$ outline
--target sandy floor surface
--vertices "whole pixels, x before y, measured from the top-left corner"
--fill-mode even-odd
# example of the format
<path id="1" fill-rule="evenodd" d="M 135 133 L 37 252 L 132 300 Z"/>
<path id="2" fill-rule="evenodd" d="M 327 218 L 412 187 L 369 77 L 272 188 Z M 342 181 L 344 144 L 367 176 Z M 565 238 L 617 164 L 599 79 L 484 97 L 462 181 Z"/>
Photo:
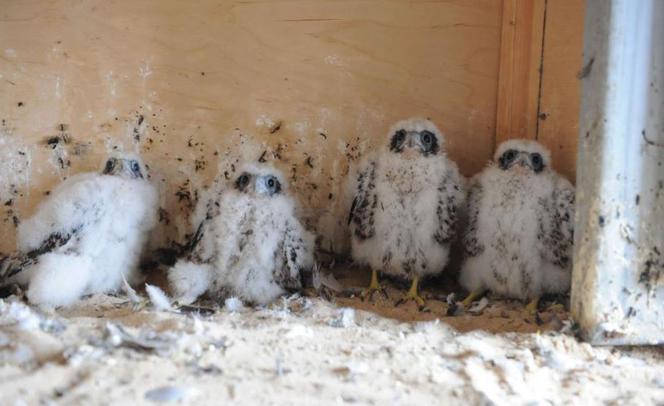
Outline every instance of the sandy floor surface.
<path id="1" fill-rule="evenodd" d="M 545 301 L 537 317 L 525 311 L 522 303 L 489 297 L 468 310 L 458 309 L 448 316 L 447 290 L 438 288 L 442 281 L 430 281 L 422 289 L 427 302 L 424 312 L 413 303 L 393 306 L 407 288 L 385 281 L 387 297 L 376 295 L 372 303 L 346 294 L 324 293 L 325 298 L 294 295 L 265 308 L 243 307 L 232 301 L 211 312 L 158 310 L 148 301 L 132 301 L 123 296 L 95 295 L 71 308 L 52 311 L 36 310 L 14 297 L 0 301 L 0 405 L 65 404 L 152 404 L 163 402 L 186 404 L 344 404 L 617 404 L 664 404 L 664 348 L 596 348 L 577 340 L 568 313 L 559 305 Z M 365 272 L 346 270 L 336 274 L 343 287 L 360 286 L 369 280 Z"/>

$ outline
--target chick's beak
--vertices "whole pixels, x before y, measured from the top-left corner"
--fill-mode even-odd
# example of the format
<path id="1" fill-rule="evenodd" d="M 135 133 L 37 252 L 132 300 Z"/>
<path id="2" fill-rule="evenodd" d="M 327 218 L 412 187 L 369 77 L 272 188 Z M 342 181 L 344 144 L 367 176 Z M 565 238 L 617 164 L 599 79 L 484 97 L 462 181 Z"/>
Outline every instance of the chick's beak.
<path id="1" fill-rule="evenodd" d="M 529 161 L 527 157 L 521 156 L 519 156 L 518 159 L 513 166 L 514 166 L 517 171 L 522 173 L 526 173 L 530 171 L 532 169 Z"/>
<path id="2" fill-rule="evenodd" d="M 410 150 L 411 149 L 413 148 L 415 143 L 414 142 L 413 137 L 408 137 L 407 146 Z"/>

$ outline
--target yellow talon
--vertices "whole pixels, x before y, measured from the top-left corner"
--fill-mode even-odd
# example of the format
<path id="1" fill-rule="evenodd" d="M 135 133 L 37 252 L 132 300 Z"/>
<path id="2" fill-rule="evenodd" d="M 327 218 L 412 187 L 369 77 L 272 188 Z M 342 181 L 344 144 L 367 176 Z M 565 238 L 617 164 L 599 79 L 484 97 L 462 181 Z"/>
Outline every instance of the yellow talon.
<path id="1" fill-rule="evenodd" d="M 534 314 L 537 313 L 539 301 L 539 297 L 537 297 L 531 300 L 526 307 L 526 309 L 530 314 Z"/>
<path id="2" fill-rule="evenodd" d="M 378 280 L 378 273 L 376 270 L 372 270 L 371 282 L 368 288 L 362 291 L 361 296 L 364 300 L 367 296 L 371 297 L 372 294 L 377 291 L 382 291 L 382 288 Z"/>
<path id="3" fill-rule="evenodd" d="M 550 305 L 549 305 L 547 309 L 547 310 L 552 311 L 564 311 L 565 309 L 564 305 L 560 303 L 554 303 Z"/>
<path id="4" fill-rule="evenodd" d="M 471 305 L 474 300 L 480 297 L 484 294 L 484 290 L 475 290 L 470 293 L 462 302 L 463 308 L 467 308 Z"/>
<path id="5" fill-rule="evenodd" d="M 415 277 L 413 280 L 410 288 L 406 295 L 400 300 L 396 303 L 398 305 L 408 300 L 413 300 L 421 307 L 425 305 L 425 301 L 418 293 L 418 286 L 419 278 Z"/>

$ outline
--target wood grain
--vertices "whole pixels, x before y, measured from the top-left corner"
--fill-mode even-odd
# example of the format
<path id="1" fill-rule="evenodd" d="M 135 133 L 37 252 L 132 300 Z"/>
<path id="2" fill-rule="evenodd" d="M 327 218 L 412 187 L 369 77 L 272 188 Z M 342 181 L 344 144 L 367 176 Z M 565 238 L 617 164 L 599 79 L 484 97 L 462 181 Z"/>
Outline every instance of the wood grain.
<path id="1" fill-rule="evenodd" d="M 503 0 L 501 53 L 496 122 L 496 144 L 510 138 L 536 138 L 537 126 L 537 115 L 539 96 L 540 70 L 544 24 L 545 0 Z"/>
<path id="2" fill-rule="evenodd" d="M 538 140 L 551 149 L 553 166 L 572 181 L 575 180 L 580 110 L 580 80 L 576 77 L 582 66 L 585 2 L 577 0 L 556 0 L 548 1 L 547 10 L 546 34 L 544 43 L 542 83 L 541 87 Z"/>
<path id="3" fill-rule="evenodd" d="M 479 171 L 492 154 L 495 129 L 502 4 L 494 0 L 423 1 L 319 0 L 234 1 L 120 0 L 112 1 L 5 1 L 0 9 L 0 155 L 0 201 L 12 204 L 0 207 L 0 232 L 5 236 L 0 243 L 0 251 L 13 249 L 14 219 L 29 215 L 57 182 L 79 171 L 98 169 L 104 156 L 113 149 L 141 151 L 160 190 L 165 213 L 160 234 L 176 238 L 186 232 L 186 215 L 198 189 L 210 182 L 219 167 L 230 172 L 236 159 L 256 160 L 262 154 L 287 173 L 308 217 L 314 220 L 326 212 L 342 218 L 337 200 L 349 158 L 384 144 L 390 124 L 408 116 L 430 116 L 447 135 L 447 150 L 467 176 Z M 44 140 L 64 136 L 70 141 L 53 146 Z"/>

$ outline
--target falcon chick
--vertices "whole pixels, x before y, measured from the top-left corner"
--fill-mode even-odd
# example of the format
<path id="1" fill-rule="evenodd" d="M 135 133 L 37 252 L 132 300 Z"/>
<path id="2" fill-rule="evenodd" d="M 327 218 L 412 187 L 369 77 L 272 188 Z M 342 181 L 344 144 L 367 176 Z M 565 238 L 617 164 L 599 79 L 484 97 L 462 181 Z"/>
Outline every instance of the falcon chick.
<path id="1" fill-rule="evenodd" d="M 369 265 L 372 270 L 371 284 L 363 294 L 365 296 L 381 289 L 378 280 L 378 271 L 403 279 L 412 281 L 410 291 L 397 304 L 409 299 L 423 306 L 425 301 L 418 295 L 418 283 L 421 277 L 440 273 L 448 262 L 451 244 L 455 237 L 458 212 L 464 202 L 463 181 L 455 163 L 448 159 L 444 149 L 444 136 L 431 121 L 417 118 L 397 122 L 388 133 L 389 143 L 375 157 L 364 162 L 357 178 L 355 195 L 350 212 L 349 221 L 351 234 L 352 256 L 355 261 Z"/>
<path id="2" fill-rule="evenodd" d="M 471 180 L 468 199 L 468 225 L 464 238 L 465 259 L 460 274 L 460 284 L 471 293 L 463 303 L 467 306 L 487 289 L 506 297 L 532 300 L 527 308 L 532 312 L 536 310 L 540 296 L 546 293 L 565 293 L 570 287 L 575 192 L 571 183 L 551 169 L 550 152 L 538 142 L 527 140 L 509 140 L 499 146 L 491 163 Z"/>
<path id="3" fill-rule="evenodd" d="M 40 205 L 33 216 L 19 224 L 17 237 L 19 254 L 0 261 L 0 279 L 28 286 L 27 297 L 33 303 L 49 307 L 70 305 L 84 295 L 115 291 L 123 286 L 123 279 L 136 282 L 138 278 L 137 266 L 149 233 L 156 224 L 157 203 L 158 198 L 156 189 L 147 181 L 145 167 L 138 156 L 128 154 L 107 159 L 102 173 L 86 173 L 75 175 L 58 185 Z"/>
<path id="4" fill-rule="evenodd" d="M 169 272 L 169 280 L 179 303 L 188 304 L 204 293 L 234 295 L 245 301 L 260 304 L 267 304 L 284 294 L 301 288 L 301 273 L 313 267 L 314 236 L 305 230 L 295 215 L 295 202 L 287 193 L 287 185 L 281 173 L 275 169 L 267 166 L 247 165 L 232 185 L 222 192 L 216 200 L 202 200 L 199 204 L 211 208 L 204 211 L 202 207 L 196 211 L 208 213 L 205 221 L 195 224 L 200 240 L 188 257 L 179 261 Z"/>

